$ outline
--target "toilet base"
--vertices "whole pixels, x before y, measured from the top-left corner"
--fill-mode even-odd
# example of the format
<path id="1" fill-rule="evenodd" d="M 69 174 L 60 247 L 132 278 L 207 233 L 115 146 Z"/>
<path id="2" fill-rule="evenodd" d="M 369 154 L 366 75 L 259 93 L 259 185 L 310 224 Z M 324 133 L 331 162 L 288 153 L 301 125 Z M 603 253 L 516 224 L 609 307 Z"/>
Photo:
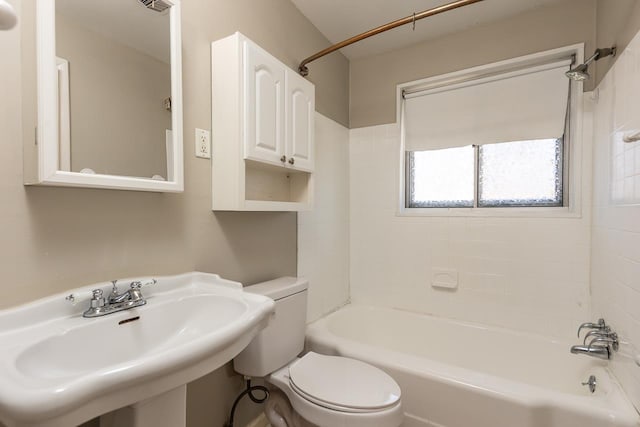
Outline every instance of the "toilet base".
<path id="1" fill-rule="evenodd" d="M 317 427 L 302 418 L 298 413 L 293 410 L 286 395 L 281 391 L 277 389 L 272 389 L 264 410 L 266 417 L 269 422 L 271 427 Z"/>

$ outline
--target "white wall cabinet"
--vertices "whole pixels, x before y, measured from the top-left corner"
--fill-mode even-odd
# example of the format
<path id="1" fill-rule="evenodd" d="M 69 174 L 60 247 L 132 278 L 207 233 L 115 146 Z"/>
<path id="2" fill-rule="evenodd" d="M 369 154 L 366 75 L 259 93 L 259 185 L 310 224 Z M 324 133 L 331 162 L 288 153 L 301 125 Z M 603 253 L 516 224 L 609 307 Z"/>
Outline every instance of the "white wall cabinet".
<path id="1" fill-rule="evenodd" d="M 315 86 L 286 66 L 240 33 L 235 34 L 212 43 L 212 174 L 213 210 L 293 211 L 308 210 L 312 207 L 314 156 Z"/>

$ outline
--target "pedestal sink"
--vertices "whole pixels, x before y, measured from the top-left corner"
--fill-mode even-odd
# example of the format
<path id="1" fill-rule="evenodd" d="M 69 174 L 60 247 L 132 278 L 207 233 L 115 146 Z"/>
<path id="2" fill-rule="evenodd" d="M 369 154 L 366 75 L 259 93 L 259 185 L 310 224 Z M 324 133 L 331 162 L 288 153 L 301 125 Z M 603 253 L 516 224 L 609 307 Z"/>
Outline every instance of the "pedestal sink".
<path id="1" fill-rule="evenodd" d="M 183 426 L 185 418 L 186 384 L 220 367 L 237 355 L 266 324 L 274 306 L 273 301 L 263 296 L 242 292 L 242 284 L 222 279 L 217 275 L 201 273 L 190 273 L 182 275 L 158 278 L 157 284 L 143 289 L 147 305 L 95 318 L 83 318 L 82 313 L 88 306 L 88 297 L 72 305 L 64 299 L 68 293 L 57 295 L 9 310 L 0 311 L 0 421 L 8 427 L 68 427 L 118 409 L 110 418 L 118 427 Z M 106 294 L 110 286 L 104 284 L 89 286 L 71 291 L 74 295 L 85 296 L 93 289 L 102 288 Z"/>

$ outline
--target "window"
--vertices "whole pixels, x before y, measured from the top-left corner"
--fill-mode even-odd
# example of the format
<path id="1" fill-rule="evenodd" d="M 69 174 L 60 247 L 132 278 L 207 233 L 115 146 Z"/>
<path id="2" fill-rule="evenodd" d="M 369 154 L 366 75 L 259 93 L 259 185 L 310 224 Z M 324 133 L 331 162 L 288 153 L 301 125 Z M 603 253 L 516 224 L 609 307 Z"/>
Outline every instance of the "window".
<path id="1" fill-rule="evenodd" d="M 409 188 L 408 207 L 474 207 L 474 148 L 470 146 L 430 151 L 416 151 L 408 152 Z"/>
<path id="2" fill-rule="evenodd" d="M 408 208 L 516 207 L 563 206 L 563 139 L 546 139 L 542 140 L 511 142 L 477 146 L 469 146 L 435 150 L 407 152 L 407 175 L 408 193 L 406 199 Z"/>
<path id="3" fill-rule="evenodd" d="M 404 181 L 403 208 L 474 208 L 565 207 L 576 199 L 567 192 L 569 177 L 569 154 L 575 154 L 575 148 L 570 147 L 572 112 L 572 97 L 578 93 L 564 74 L 571 64 L 571 48 L 555 50 L 549 55 L 540 54 L 499 63 L 401 85 L 400 113 L 402 121 L 404 160 Z M 572 166 L 572 173 L 579 169 Z"/>
<path id="4" fill-rule="evenodd" d="M 478 147 L 478 172 L 477 181 L 478 207 L 539 206 L 563 206 L 563 139 L 546 139 L 535 141 L 524 141 L 486 145 Z"/>

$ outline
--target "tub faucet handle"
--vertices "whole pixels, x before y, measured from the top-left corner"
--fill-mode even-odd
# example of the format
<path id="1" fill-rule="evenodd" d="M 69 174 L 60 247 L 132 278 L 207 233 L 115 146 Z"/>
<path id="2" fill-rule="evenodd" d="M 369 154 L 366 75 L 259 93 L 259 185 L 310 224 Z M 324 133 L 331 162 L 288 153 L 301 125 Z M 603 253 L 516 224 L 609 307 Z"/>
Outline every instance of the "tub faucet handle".
<path id="1" fill-rule="evenodd" d="M 604 330 L 590 330 L 585 336 L 583 340 L 583 344 L 587 346 L 587 342 L 591 339 L 600 337 L 602 338 L 613 337 L 617 337 L 616 333 L 611 331 L 611 329 L 608 325 Z"/>
<path id="2" fill-rule="evenodd" d="M 603 318 L 600 318 L 597 323 L 588 322 L 584 323 L 579 326 L 577 334 L 578 338 L 580 337 L 580 333 L 583 328 L 593 329 L 598 330 L 605 330 L 608 328 Z"/>
<path id="3" fill-rule="evenodd" d="M 602 343 L 607 347 L 612 349 L 617 352 L 619 348 L 619 342 L 618 337 L 616 333 L 613 333 L 607 336 L 598 336 L 590 341 L 588 345 L 588 349 L 598 346 L 598 343 Z"/>

